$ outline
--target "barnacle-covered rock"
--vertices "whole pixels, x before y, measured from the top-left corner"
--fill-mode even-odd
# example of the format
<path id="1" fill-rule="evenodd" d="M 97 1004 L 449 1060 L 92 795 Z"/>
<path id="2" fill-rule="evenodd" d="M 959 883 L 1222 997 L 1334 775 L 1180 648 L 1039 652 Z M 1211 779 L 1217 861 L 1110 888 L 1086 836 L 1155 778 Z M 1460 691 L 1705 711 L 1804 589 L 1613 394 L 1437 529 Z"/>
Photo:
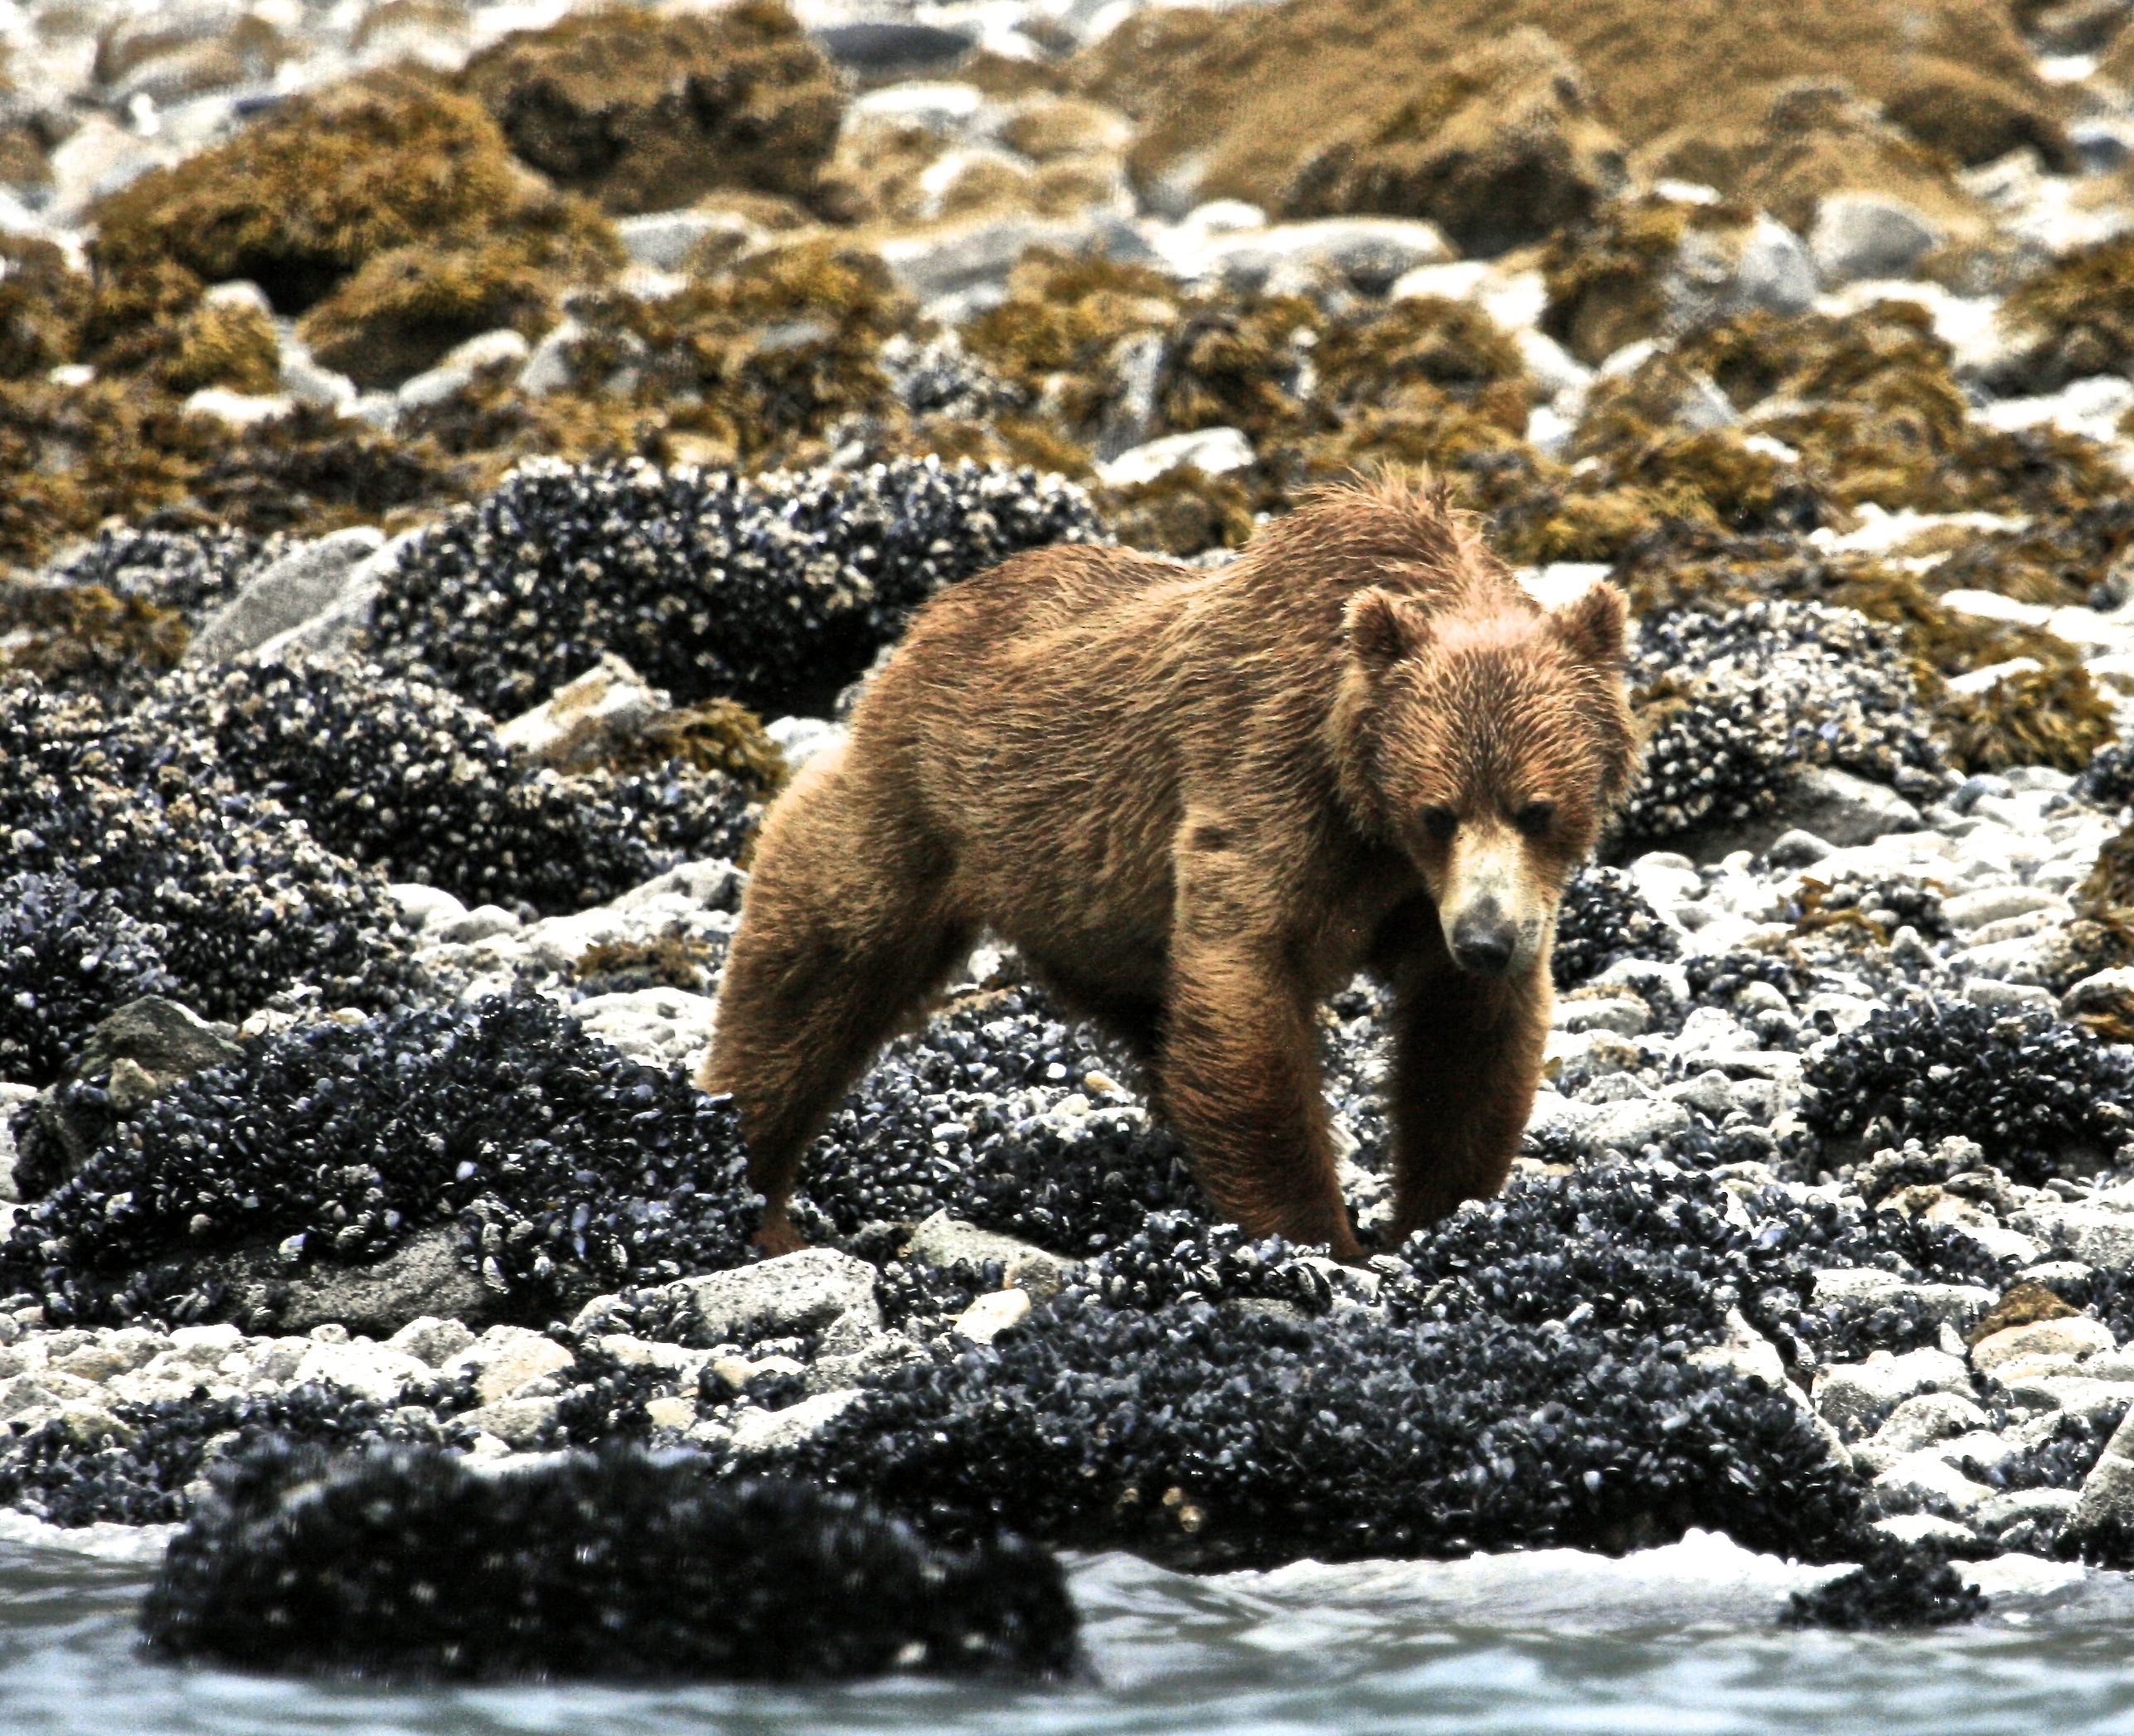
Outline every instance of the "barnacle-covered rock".
<path id="1" fill-rule="evenodd" d="M 1558 989 L 1574 987 L 1622 958 L 1671 960 L 1677 956 L 1681 947 L 1676 930 L 1666 924 L 1638 890 L 1632 876 L 1617 869 L 1588 866 L 1575 871 L 1567 886 L 1557 919 L 1551 967 Z"/>
<path id="2" fill-rule="evenodd" d="M 327 851 L 279 803 L 237 788 L 203 742 L 168 737 L 107 718 L 92 701 L 54 696 L 33 681 L 0 686 L 0 828 L 19 871 L 70 877 L 85 898 L 108 893 L 112 910 L 162 934 L 158 949 L 177 998 L 206 1016 L 240 1020 L 277 993 L 301 985 L 333 1006 L 380 1006 L 395 1003 L 413 982 L 413 964 L 384 880 Z M 60 1049 L 85 1033 L 59 1025 L 44 1040 Z M 48 1005 L 54 1016 L 75 1005 L 63 996 Z M 75 905 L 65 900 L 49 908 L 62 921 Z"/>
<path id="3" fill-rule="evenodd" d="M 39 575 L 47 583 L 63 587 L 100 586 L 117 597 L 177 611 L 194 628 L 274 558 L 278 550 L 270 541 L 226 526 L 211 525 L 182 530 L 150 529 L 131 526 L 103 526 L 92 540 L 65 554 Z"/>
<path id="4" fill-rule="evenodd" d="M 1012 1537 L 989 1536 L 968 1550 L 943 1549 L 856 1497 L 790 1482 L 714 1480 L 701 1457 L 652 1456 L 638 1448 L 565 1455 L 507 1475 L 484 1474 L 458 1455 L 411 1446 L 344 1457 L 277 1443 L 226 1467 L 172 1548 L 143 1608 L 142 1626 L 154 1654 L 252 1669 L 417 1680 L 819 1680 L 917 1669 L 931 1673 L 1040 1677 L 1068 1674 L 1078 1662 L 1077 1615 L 1058 1562 Z"/>
<path id="5" fill-rule="evenodd" d="M 166 936 L 161 929 L 131 919 L 110 890 L 89 892 L 63 873 L 17 873 L 0 880 L 0 1079 L 42 1085 L 65 1076 L 90 1032 L 107 1014 L 141 995 L 168 993 L 176 985 L 162 962 Z"/>
<path id="6" fill-rule="evenodd" d="M 487 718 L 448 691 L 379 671 L 298 658 L 269 666 L 246 664 L 183 674 L 161 684 L 133 719 L 138 728 L 204 737 L 227 775 L 241 788 L 274 798 L 302 819 L 325 846 L 392 880 L 438 885 L 470 904 L 527 904 L 550 914 L 609 900 L 686 860 L 738 855 L 751 829 L 753 788 L 691 759 L 682 739 L 670 759 L 646 754 L 641 771 L 570 777 L 517 764 Z"/>
<path id="7" fill-rule="evenodd" d="M 490 1001 L 476 1009 L 399 1012 L 355 1026 L 320 1022 L 252 1041 L 237 1062 L 195 1076 L 138 1111 L 60 1189 L 22 1215 L 0 1254 L 6 1283 L 43 1295 L 50 1318 L 113 1321 L 144 1314 L 176 1320 L 233 1317 L 263 1326 L 276 1321 L 293 1287 L 377 1263 L 424 1229 L 444 1228 L 497 1316 L 544 1322 L 599 1290 L 743 1264 L 754 1217 L 731 1105 L 623 1058 L 545 1001 Z"/>
<path id="8" fill-rule="evenodd" d="M 1419 1236 L 1362 1280 L 1375 1306 L 1307 1317 L 1298 1304 L 1270 1309 L 1265 1263 L 1288 1258 L 1278 1246 L 1239 1249 L 1217 1264 L 1190 1234 L 1175 1248 L 1184 1282 L 1120 1287 L 1099 1271 L 987 1348 L 943 1354 L 870 1380 L 865 1409 L 792 1457 L 793 1467 L 859 1487 L 956 1532 L 1006 1520 L 1038 1538 L 1122 1545 L 1197 1566 L 1574 1544 L 1619 1549 L 1707 1524 L 1756 1545 L 1821 1557 L 1842 1546 L 1859 1515 L 1859 1493 L 1796 1399 L 1690 1360 L 1690 1346 L 1719 1337 L 1729 1300 L 1747 1297 L 1782 1331 L 1811 1287 L 1802 1256 L 1825 1258 L 1813 1224 L 1780 1224 L 1754 1239 L 1729 1223 L 1723 1190 L 1712 1180 L 1623 1166 L 1585 1178 L 1526 1186 Z"/>
<path id="9" fill-rule="evenodd" d="M 1725 614 L 1688 611 L 1643 622 L 1633 660 L 1634 703 L 1648 730 L 1642 777 L 1623 809 L 1623 828 L 1632 836 L 1659 839 L 1704 823 L 1744 820 L 1774 807 L 1787 773 L 1805 764 L 1830 764 L 1888 783 L 1939 769 L 1941 753 L 1894 634 L 1855 613 L 1809 603 L 1761 603 Z"/>
<path id="10" fill-rule="evenodd" d="M 2134 1093 L 2134 1061 L 2080 1028 L 2039 1014 L 2005 1016 L 1968 1003 L 1942 1001 L 1904 1011 L 1884 1009 L 1813 1056 L 1803 1076 L 1812 1093 L 1803 1113 L 1810 1126 L 1826 1140 L 1853 1139 L 1887 1123 L 1890 1138 L 1931 1142 L 1955 1134 L 1978 1142 L 1989 1161 L 2023 1181 L 2034 1182 L 2054 1173 L 2064 1151 L 2073 1146 L 2116 1147 L 2127 1129 Z"/>
<path id="11" fill-rule="evenodd" d="M 424 672 L 495 716 L 511 716 L 612 652 L 685 705 L 714 695 L 735 698 L 768 715 L 825 707 L 929 594 L 1026 548 L 1103 534 L 1080 490 L 1027 472 L 900 459 L 851 476 L 832 471 L 751 478 L 633 465 L 579 468 L 532 462 L 478 504 L 450 514 L 415 541 L 385 584 L 371 629 L 373 652 L 388 669 Z"/>

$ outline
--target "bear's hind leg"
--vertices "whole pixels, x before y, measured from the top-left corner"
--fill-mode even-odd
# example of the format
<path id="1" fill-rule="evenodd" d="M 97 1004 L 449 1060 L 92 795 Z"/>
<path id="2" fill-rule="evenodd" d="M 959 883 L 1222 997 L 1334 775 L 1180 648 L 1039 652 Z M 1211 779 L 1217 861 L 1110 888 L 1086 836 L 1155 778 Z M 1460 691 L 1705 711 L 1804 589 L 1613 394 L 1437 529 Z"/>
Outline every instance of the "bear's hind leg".
<path id="1" fill-rule="evenodd" d="M 787 1203 L 802 1157 L 829 1113 L 885 1041 L 969 950 L 973 934 L 943 908 L 946 853 L 867 798 L 838 768 L 790 791 L 766 823 L 720 992 L 713 1047 L 697 1081 L 705 1091 L 732 1093 L 740 1113 L 751 1183 L 768 1201 L 758 1244 L 775 1255 L 804 1245 L 789 1222 Z"/>

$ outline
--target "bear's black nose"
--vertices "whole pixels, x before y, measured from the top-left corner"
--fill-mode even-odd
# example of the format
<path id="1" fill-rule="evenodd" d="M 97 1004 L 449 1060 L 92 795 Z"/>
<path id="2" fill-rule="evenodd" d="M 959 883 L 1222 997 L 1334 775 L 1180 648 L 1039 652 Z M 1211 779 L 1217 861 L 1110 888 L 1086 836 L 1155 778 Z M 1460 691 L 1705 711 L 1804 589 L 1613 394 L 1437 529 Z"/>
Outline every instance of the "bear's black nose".
<path id="1" fill-rule="evenodd" d="M 1516 934 L 1512 925 L 1488 907 L 1464 912 L 1454 924 L 1451 937 L 1453 960 L 1462 971 L 1484 977 L 1501 977 L 1509 969 L 1516 948 Z"/>

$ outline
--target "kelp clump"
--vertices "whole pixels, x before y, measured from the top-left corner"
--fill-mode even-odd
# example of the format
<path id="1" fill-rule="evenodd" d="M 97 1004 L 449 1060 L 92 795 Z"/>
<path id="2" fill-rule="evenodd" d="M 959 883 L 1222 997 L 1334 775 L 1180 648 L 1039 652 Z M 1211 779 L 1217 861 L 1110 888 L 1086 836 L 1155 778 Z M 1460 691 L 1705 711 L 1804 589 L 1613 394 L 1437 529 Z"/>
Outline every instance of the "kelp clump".
<path id="1" fill-rule="evenodd" d="M 478 104 L 414 73 L 389 70 L 293 99 L 224 143 L 144 175 L 97 202 L 90 256 L 100 276 L 124 280 L 175 266 L 201 285 L 241 278 L 259 284 L 278 311 L 298 314 L 318 302 L 374 255 L 444 233 L 488 227 L 520 203 L 526 188 L 495 126 Z"/>
<path id="2" fill-rule="evenodd" d="M 1412 96 L 1307 157 L 1283 195 L 1283 210 L 1295 217 L 1372 212 L 1433 220 L 1465 254 L 1493 255 L 1537 240 L 1584 217 L 1626 179 L 1622 143 L 1598 117 L 1586 81 L 1558 43 L 1539 30 L 1525 27 L 1455 58 Z"/>
<path id="3" fill-rule="evenodd" d="M 389 387 L 434 364 L 458 343 L 484 332 L 507 327 L 536 338 L 560 319 L 564 298 L 574 289 L 599 283 L 623 266 L 626 255 L 611 225 L 584 201 L 566 196 L 529 200 L 509 225 L 402 246 L 374 255 L 306 314 L 298 330 L 319 361 L 368 388 Z"/>
<path id="4" fill-rule="evenodd" d="M 569 350 L 576 392 L 631 406 L 658 420 L 667 451 L 694 462 L 752 468 L 790 457 L 821 456 L 821 440 L 846 419 L 891 413 L 895 398 L 880 355 L 885 342 L 908 328 L 915 312 L 877 255 L 836 240 L 812 240 L 767 250 L 666 298 L 646 301 L 616 290 L 579 297 L 573 307 L 580 334 Z"/>
<path id="5" fill-rule="evenodd" d="M 2049 667 L 2011 672 L 1981 694 L 1947 696 L 1936 709 L 1948 738 L 1952 762 L 1966 773 L 1997 773 L 2018 765 L 2043 765 L 2073 772 L 2084 771 L 2098 751 L 2117 739 L 2113 709 L 2082 664 L 2069 659 Z"/>
<path id="6" fill-rule="evenodd" d="M 563 187 L 588 195 L 613 213 L 672 210 L 730 187 L 808 201 L 817 195 L 821 172 L 835 144 L 846 101 L 835 70 L 780 0 L 740 0 L 715 10 L 668 12 L 637 5 L 605 4 L 570 14 L 545 29 L 513 32 L 474 57 L 463 74 L 463 87 L 489 111 L 517 156 Z"/>
<path id="7" fill-rule="evenodd" d="M 2075 250 L 2018 285 L 2003 302 L 2000 315 L 2003 327 L 2024 347 L 2001 383 L 2020 390 L 2047 393 L 2075 379 L 2134 371 L 2134 235 L 2120 235 Z"/>
<path id="8" fill-rule="evenodd" d="M 121 598 L 99 585 L 64 587 L 0 577 L 0 671 L 27 673 L 56 690 L 87 691 L 113 701 L 178 662 L 191 635 L 181 614 L 138 598 Z"/>

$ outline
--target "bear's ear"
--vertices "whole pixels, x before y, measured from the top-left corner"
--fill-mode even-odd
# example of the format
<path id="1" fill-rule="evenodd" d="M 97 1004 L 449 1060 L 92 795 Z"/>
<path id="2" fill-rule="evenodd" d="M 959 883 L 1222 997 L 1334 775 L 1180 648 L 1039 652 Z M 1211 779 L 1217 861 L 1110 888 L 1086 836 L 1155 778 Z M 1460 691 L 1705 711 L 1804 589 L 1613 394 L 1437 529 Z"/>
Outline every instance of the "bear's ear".
<path id="1" fill-rule="evenodd" d="M 1551 628 L 1577 657 L 1590 664 L 1608 667 L 1619 666 L 1624 654 L 1627 604 L 1623 594 L 1610 583 L 1598 581 L 1572 603 L 1550 615 Z"/>
<path id="2" fill-rule="evenodd" d="M 1428 643 L 1432 633 L 1428 619 L 1408 599 L 1375 587 L 1358 591 L 1349 599 L 1343 613 L 1343 632 L 1351 655 L 1370 674 L 1378 675 Z"/>

